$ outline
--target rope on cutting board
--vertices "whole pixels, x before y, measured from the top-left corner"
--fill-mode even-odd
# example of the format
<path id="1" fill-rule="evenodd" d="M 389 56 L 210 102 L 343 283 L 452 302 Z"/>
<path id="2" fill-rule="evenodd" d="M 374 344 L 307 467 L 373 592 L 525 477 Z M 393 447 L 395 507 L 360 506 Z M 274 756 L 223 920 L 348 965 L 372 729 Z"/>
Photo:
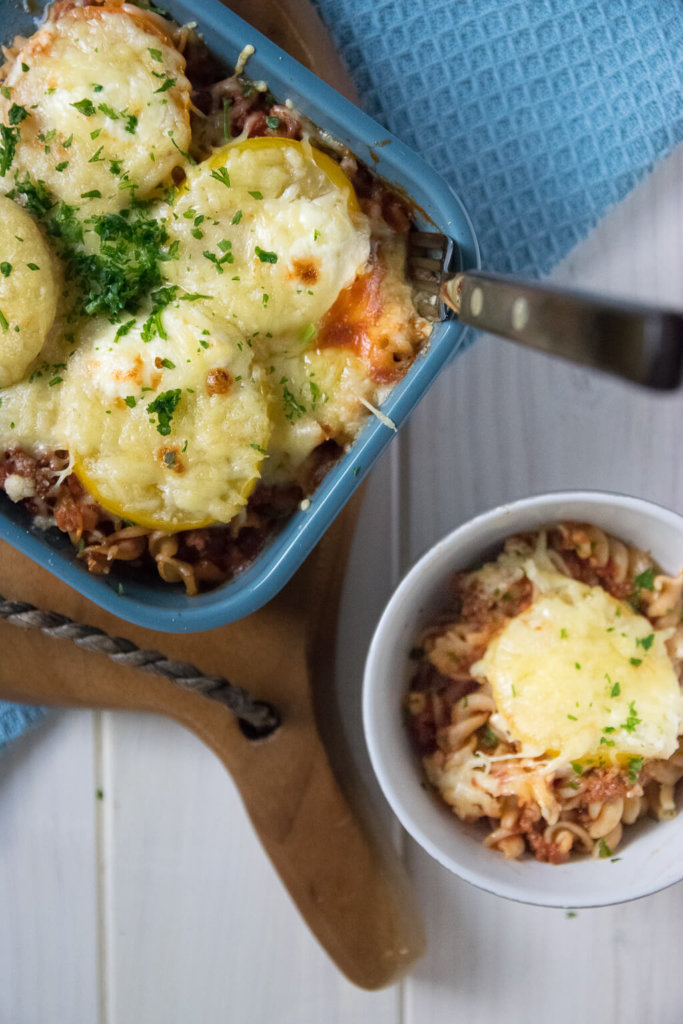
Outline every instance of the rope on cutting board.
<path id="1" fill-rule="evenodd" d="M 280 717 L 276 709 L 267 702 L 255 700 L 247 690 L 230 682 L 222 676 L 204 674 L 195 666 L 189 663 L 167 658 L 159 651 L 142 649 L 126 638 L 111 636 L 101 629 L 78 622 L 56 612 L 44 611 L 28 603 L 8 600 L 0 595 L 0 618 L 14 625 L 38 629 L 47 636 L 71 640 L 79 647 L 85 650 L 105 654 L 117 664 L 140 669 L 163 676 L 185 688 L 216 700 L 228 707 L 238 720 L 241 730 L 248 739 L 260 739 L 272 733 L 280 723 Z"/>

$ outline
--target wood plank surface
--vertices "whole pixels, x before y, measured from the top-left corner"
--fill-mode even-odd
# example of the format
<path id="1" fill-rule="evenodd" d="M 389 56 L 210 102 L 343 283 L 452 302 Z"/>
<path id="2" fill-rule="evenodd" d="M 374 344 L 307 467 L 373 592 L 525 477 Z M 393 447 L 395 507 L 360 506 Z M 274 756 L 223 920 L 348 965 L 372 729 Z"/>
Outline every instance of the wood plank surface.
<path id="1" fill-rule="evenodd" d="M 683 885 L 625 906 L 577 913 L 522 907 L 480 892 L 456 879 L 407 842 L 406 857 L 428 925 L 428 955 L 401 985 L 374 995 L 352 988 L 321 953 L 273 877 L 225 773 L 195 738 L 163 719 L 104 713 L 101 732 L 90 712 L 68 712 L 0 757 L 0 1024 L 178 1024 L 186 1022 L 272 1024 L 451 1024 L 460 1020 L 478 1024 L 571 1024 L 583 1018 L 614 1024 L 679 1024 L 683 1016 L 683 975 L 678 966 L 678 923 L 683 910 Z M 342 608 L 336 701 L 358 788 L 365 786 L 377 825 L 392 833 L 391 818 L 370 776 L 359 724 L 359 676 L 371 628 L 397 576 L 436 538 L 477 511 L 531 491 L 586 485 L 628 491 L 683 509 L 683 461 L 679 454 L 683 401 L 680 396 L 655 398 L 491 339 L 481 339 L 444 373 L 373 476 L 352 554 Z M 683 305 L 683 147 L 601 223 L 556 272 L 566 280 Z"/>

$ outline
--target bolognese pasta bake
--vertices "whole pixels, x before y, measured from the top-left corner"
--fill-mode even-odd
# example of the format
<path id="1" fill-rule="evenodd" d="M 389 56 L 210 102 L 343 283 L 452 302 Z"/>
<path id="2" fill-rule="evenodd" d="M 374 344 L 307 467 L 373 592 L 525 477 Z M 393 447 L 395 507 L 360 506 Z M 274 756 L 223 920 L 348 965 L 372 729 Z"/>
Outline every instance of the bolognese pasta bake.
<path id="1" fill-rule="evenodd" d="M 423 632 L 413 653 L 417 663 L 406 700 L 408 726 L 430 783 L 459 819 L 486 825 L 485 844 L 514 859 L 529 851 L 539 860 L 559 864 L 579 853 L 611 858 L 626 827 L 647 813 L 659 820 L 675 815 L 674 786 L 683 775 L 683 698 L 680 685 L 683 668 L 683 572 L 674 578 L 664 575 L 649 555 L 588 524 L 565 522 L 532 533 L 509 537 L 498 557 L 452 578 L 449 608 Z"/>
<path id="2" fill-rule="evenodd" d="M 58 0 L 34 36 L 16 39 L 5 51 L 0 86 L 0 484 L 11 501 L 22 503 L 36 525 L 66 531 L 90 571 L 101 574 L 124 561 L 137 573 L 154 564 L 163 579 L 195 592 L 226 580 L 255 556 L 281 519 L 302 504 L 406 369 L 429 336 L 429 325 L 416 314 L 404 267 L 410 211 L 405 201 L 346 150 L 244 73 L 245 52 L 227 78 L 191 27 L 178 27 L 156 12 L 116 0 Z"/>

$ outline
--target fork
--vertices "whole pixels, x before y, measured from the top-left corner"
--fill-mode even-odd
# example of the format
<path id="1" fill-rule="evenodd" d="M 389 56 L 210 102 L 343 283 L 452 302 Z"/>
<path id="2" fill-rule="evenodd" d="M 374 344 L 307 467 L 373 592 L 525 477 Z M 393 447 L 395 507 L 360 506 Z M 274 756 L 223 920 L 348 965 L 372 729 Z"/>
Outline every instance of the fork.
<path id="1" fill-rule="evenodd" d="M 432 323 L 456 317 L 464 323 L 535 349 L 604 371 L 655 390 L 672 390 L 680 385 L 683 374 L 683 313 L 622 301 L 484 271 L 462 269 L 460 253 L 455 241 L 443 234 L 413 230 L 408 235 L 408 275 L 415 288 L 417 311 Z"/>

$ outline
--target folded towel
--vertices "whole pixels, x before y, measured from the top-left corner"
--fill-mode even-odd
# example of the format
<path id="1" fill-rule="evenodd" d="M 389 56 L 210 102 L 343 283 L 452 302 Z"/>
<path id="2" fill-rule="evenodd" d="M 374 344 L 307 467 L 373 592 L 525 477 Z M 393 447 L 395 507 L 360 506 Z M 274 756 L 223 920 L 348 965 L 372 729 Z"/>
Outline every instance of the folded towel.
<path id="1" fill-rule="evenodd" d="M 314 1 L 351 73 L 367 111 L 431 163 L 463 199 L 478 234 L 484 268 L 523 274 L 546 273 L 595 223 L 605 210 L 625 195 L 648 170 L 683 138 L 683 4 L 667 0 L 336 0 Z"/>
<path id="2" fill-rule="evenodd" d="M 683 46 L 683 5 L 671 0 L 456 0 L 314 0 L 352 74 L 368 112 L 427 159 L 463 198 L 478 233 L 485 268 L 531 275 L 545 273 L 662 157 L 683 137 L 683 84 L 680 57 Z M 0 703 L 0 747 L 42 716 L 41 710 Z"/>

